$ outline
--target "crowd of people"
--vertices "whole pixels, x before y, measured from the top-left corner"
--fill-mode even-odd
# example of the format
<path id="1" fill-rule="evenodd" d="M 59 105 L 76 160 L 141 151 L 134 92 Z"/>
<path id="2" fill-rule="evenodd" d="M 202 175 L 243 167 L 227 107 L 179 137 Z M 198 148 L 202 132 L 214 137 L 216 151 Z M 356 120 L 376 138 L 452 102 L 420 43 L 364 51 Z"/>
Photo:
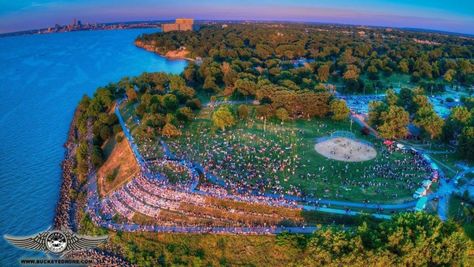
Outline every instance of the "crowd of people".
<path id="1" fill-rule="evenodd" d="M 401 192 L 405 191 L 414 192 L 421 182 L 420 177 L 430 177 L 430 165 L 423 158 L 423 157 L 411 150 L 407 150 L 403 149 L 396 152 L 407 155 L 401 159 L 394 159 L 388 160 L 392 152 L 382 148 L 377 164 L 372 165 L 371 167 L 360 173 L 362 179 L 357 180 L 349 178 L 347 175 L 342 181 L 341 186 L 355 186 L 362 189 L 369 189 L 374 190 L 376 194 L 381 194 L 385 193 L 385 188 L 390 187 L 397 189 L 396 191 Z M 395 193 L 391 196 L 396 199 L 399 195 Z M 383 180 L 375 179 L 379 177 L 384 179 Z"/>
<path id="2" fill-rule="evenodd" d="M 179 140 L 169 140 L 168 145 L 178 158 L 186 158 L 204 165 L 204 171 L 216 176 L 225 181 L 225 187 L 236 193 L 245 193 L 252 192 L 257 194 L 270 191 L 280 194 L 288 194 L 299 195 L 300 191 L 296 188 L 284 188 L 279 181 L 295 174 L 300 165 L 300 156 L 295 153 L 296 144 L 290 136 L 294 136 L 295 132 L 287 134 L 283 131 L 267 132 L 271 136 L 267 137 L 239 128 L 214 135 L 209 129 L 201 129 L 199 133 L 186 132 L 184 138 Z"/>
<path id="3" fill-rule="evenodd" d="M 248 211 L 241 211 L 219 206 L 210 201 L 207 197 L 223 199 L 222 198 L 255 204 L 256 203 L 273 206 L 278 205 L 288 207 L 297 208 L 296 203 L 282 199 L 248 195 L 246 196 L 229 194 L 223 191 L 214 191 L 212 185 L 204 186 L 202 191 L 190 192 L 176 190 L 176 188 L 162 181 L 154 180 L 150 180 L 142 176 L 138 176 L 118 190 L 114 192 L 100 201 L 100 211 L 103 217 L 108 220 L 112 220 L 117 213 L 129 221 L 133 222 L 135 213 L 143 214 L 154 219 L 155 222 L 161 225 L 176 225 L 176 222 L 163 220 L 167 216 L 161 216 L 162 211 L 169 212 L 169 211 L 187 216 L 191 218 L 201 218 L 210 219 L 206 223 L 220 224 L 231 225 L 236 224 L 242 227 L 242 218 L 249 217 L 253 217 L 257 215 L 264 219 L 270 214 L 260 214 Z M 230 211 L 234 216 L 226 216 Z M 232 221 L 232 217 L 236 218 L 241 220 Z M 195 224 L 197 220 L 189 220 Z M 246 225 L 245 226 L 250 227 L 253 225 Z M 189 227 L 190 222 L 187 222 Z"/>
<path id="4" fill-rule="evenodd" d="M 199 211 L 183 209 L 183 204 L 195 205 L 209 209 L 220 209 L 203 200 L 205 196 L 267 205 L 297 208 L 296 200 L 321 197 L 313 192 L 305 192 L 300 183 L 286 183 L 295 176 L 304 182 L 316 182 L 323 186 L 330 184 L 329 179 L 339 179 L 341 183 L 335 193 L 330 191 L 335 189 L 328 186 L 323 192 L 331 196 L 344 198 L 344 189 L 352 187 L 374 191 L 378 194 L 386 194 L 385 189 L 389 186 L 402 190 L 412 190 L 417 187 L 420 179 L 430 171 L 429 166 L 416 151 L 404 149 L 390 149 L 383 146 L 378 147 L 381 155 L 367 166 L 350 167 L 348 163 L 330 164 L 319 164 L 314 170 L 309 159 L 304 159 L 298 152 L 304 142 L 304 129 L 282 127 L 277 124 L 269 124 L 264 131 L 251 131 L 254 122 L 250 120 L 246 129 L 237 127 L 231 131 L 225 131 L 216 135 L 207 127 L 199 128 L 196 132 L 185 131 L 182 137 L 161 142 L 141 140 L 138 147 L 131 136 L 129 141 L 137 148 L 134 153 L 145 153 L 139 155 L 142 170 L 141 174 L 123 187 L 101 201 L 98 206 L 104 218 L 98 220 L 112 227 L 119 227 L 112 219 L 114 214 L 119 214 L 129 222 L 133 222 L 135 213 L 143 214 L 159 222 L 161 211 L 172 211 L 192 217 L 204 217 L 218 221 L 223 219 Z M 178 183 L 171 183 L 165 168 L 181 176 Z M 212 179 L 200 179 L 214 176 L 216 180 L 223 181 L 223 185 L 212 183 Z M 143 225 L 127 224 L 128 230 L 133 230 L 137 227 L 147 227 Z M 163 226 L 171 226 L 170 222 L 162 221 Z M 392 157 L 392 153 L 399 153 L 398 157 Z M 259 225 L 243 225 L 251 228 Z M 237 226 L 242 226 L 241 222 L 237 222 Z M 199 226 L 191 223 L 187 226 Z M 154 179 L 162 176 L 165 179 Z M 153 154 L 159 149 L 159 154 Z"/>
<path id="5" fill-rule="evenodd" d="M 203 171 L 225 182 L 223 187 L 235 194 L 243 194 L 264 195 L 269 193 L 275 195 L 288 195 L 302 197 L 316 197 L 348 199 L 353 190 L 369 191 L 374 193 L 382 199 L 389 198 L 396 198 L 400 195 L 411 195 L 421 181 L 430 175 L 429 165 L 418 155 L 409 150 L 395 149 L 389 149 L 381 144 L 377 144 L 378 156 L 366 164 L 356 164 L 341 162 L 335 162 L 331 164 L 326 160 L 320 160 L 303 157 L 305 147 L 304 131 L 300 129 L 291 129 L 268 125 L 265 133 L 238 128 L 215 135 L 210 129 L 203 127 L 196 131 L 186 131 L 180 139 L 170 140 L 166 143 L 177 158 L 184 158 L 203 164 Z M 386 195 L 393 191 L 400 191 L 390 196 Z"/>
<path id="6" fill-rule="evenodd" d="M 161 175 L 165 176 L 167 181 L 172 184 L 177 185 L 179 184 L 183 187 L 190 187 L 192 183 L 193 179 L 198 179 L 197 174 L 194 173 L 193 168 L 188 166 L 186 162 L 173 160 L 161 159 L 157 159 L 159 160 L 148 161 L 148 166 L 152 172 L 161 174 Z"/>

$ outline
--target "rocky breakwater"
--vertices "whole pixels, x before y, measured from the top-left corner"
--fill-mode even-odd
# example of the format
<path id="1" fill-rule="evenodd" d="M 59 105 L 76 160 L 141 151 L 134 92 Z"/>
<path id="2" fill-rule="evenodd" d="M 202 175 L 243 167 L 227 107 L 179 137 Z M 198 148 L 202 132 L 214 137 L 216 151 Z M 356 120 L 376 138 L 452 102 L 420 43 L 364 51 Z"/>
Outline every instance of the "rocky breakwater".
<path id="1" fill-rule="evenodd" d="M 77 232 L 79 225 L 80 210 L 85 206 L 86 199 L 81 199 L 77 198 L 77 194 L 84 191 L 79 182 L 74 170 L 76 166 L 76 151 L 80 138 L 87 138 L 79 134 L 77 122 L 82 113 L 76 108 L 68 133 L 67 141 L 64 145 L 65 149 L 65 157 L 62 163 L 62 184 L 61 184 L 59 200 L 57 204 L 54 220 L 54 229 L 67 228 Z M 96 249 L 77 251 L 73 251 L 68 254 L 68 257 L 89 260 L 93 262 L 87 266 L 133 266 L 120 256 L 110 251 L 112 249 L 106 245 L 104 249 Z M 76 192 L 76 197 L 73 197 L 74 192 Z"/>
<path id="2" fill-rule="evenodd" d="M 65 145 L 64 143 L 65 151 L 65 157 L 62 163 L 62 180 L 59 199 L 56 208 L 54 220 L 54 229 L 68 228 L 70 229 L 74 227 L 75 223 L 73 217 L 74 212 L 71 197 L 71 191 L 76 182 L 76 178 L 74 173 L 76 145 L 75 141 L 77 137 L 76 123 L 79 113 L 77 109 L 76 110 L 68 132 L 68 136 Z"/>
<path id="3" fill-rule="evenodd" d="M 129 263 L 119 256 L 109 252 L 96 249 L 91 250 L 81 251 L 75 251 L 68 253 L 68 257 L 78 259 L 83 259 L 89 261 L 93 262 L 87 265 L 91 267 L 96 266 L 100 267 L 107 266 L 118 266 L 123 267 L 134 266 Z"/>

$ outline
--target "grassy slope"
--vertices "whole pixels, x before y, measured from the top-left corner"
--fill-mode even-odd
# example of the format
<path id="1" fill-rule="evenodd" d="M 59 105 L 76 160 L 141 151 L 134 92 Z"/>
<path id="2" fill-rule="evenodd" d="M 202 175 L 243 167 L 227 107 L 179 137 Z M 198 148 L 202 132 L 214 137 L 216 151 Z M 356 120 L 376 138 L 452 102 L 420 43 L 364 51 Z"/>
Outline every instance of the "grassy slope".
<path id="1" fill-rule="evenodd" d="M 97 173 L 98 180 L 100 188 L 100 192 L 102 195 L 107 194 L 120 186 L 132 178 L 139 170 L 139 168 L 137 164 L 133 154 L 126 140 L 122 140 L 121 142 L 116 143 L 111 152 L 110 155 L 105 162 L 99 169 Z M 114 178 L 111 180 L 106 178 L 111 175 Z"/>

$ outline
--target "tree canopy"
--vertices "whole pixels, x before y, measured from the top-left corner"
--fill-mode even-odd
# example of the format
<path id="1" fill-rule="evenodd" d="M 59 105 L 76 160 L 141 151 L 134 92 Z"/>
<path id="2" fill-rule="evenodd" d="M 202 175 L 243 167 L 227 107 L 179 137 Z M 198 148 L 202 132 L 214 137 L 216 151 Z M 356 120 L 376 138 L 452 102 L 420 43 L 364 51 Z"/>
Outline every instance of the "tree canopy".
<path id="1" fill-rule="evenodd" d="M 234 116 L 232 112 L 228 106 L 222 105 L 212 114 L 212 119 L 214 126 L 222 130 L 224 130 L 229 127 L 235 125 L 236 122 Z"/>

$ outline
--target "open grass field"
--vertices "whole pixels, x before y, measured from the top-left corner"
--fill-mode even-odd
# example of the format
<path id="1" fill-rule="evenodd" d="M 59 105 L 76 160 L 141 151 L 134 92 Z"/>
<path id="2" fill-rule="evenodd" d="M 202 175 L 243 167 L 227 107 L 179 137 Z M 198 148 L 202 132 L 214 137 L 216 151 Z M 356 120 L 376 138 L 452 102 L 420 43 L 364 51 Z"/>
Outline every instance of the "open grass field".
<path id="1" fill-rule="evenodd" d="M 239 123 L 235 127 L 223 132 L 213 129 L 210 117 L 211 111 L 205 108 L 194 122 L 183 129 L 183 135 L 179 138 L 166 140 L 173 152 L 180 156 L 186 157 L 207 167 L 214 174 L 224 179 L 236 188 L 243 188 L 281 194 L 281 193 L 297 195 L 304 194 L 314 197 L 358 201 L 366 200 L 383 202 L 409 199 L 420 183 L 429 174 L 415 167 L 413 156 L 407 153 L 389 152 L 381 142 L 372 137 L 361 135 L 359 126 L 353 123 L 352 130 L 356 137 L 372 143 L 378 155 L 372 160 L 357 162 L 344 162 L 330 159 L 316 152 L 314 147 L 316 138 L 327 136 L 336 131 L 351 131 L 350 121 L 337 122 L 327 119 L 299 120 L 283 123 L 272 121 L 263 122 L 255 119 L 252 114 L 249 120 Z"/>

